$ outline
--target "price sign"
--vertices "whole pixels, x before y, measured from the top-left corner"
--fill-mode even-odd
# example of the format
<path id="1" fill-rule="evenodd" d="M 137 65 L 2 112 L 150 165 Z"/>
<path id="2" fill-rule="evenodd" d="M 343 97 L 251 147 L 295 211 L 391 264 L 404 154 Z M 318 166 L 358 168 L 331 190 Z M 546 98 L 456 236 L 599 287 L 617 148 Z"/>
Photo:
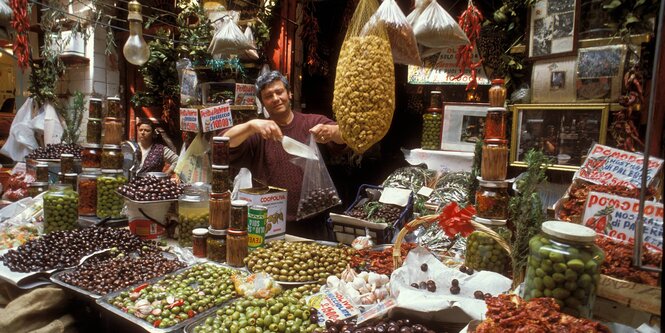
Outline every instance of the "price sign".
<path id="1" fill-rule="evenodd" d="M 198 109 L 192 108 L 180 108 L 180 127 L 181 131 L 194 132 L 199 132 L 199 114 Z"/>
<path id="2" fill-rule="evenodd" d="M 423 60 L 423 66 L 418 66 L 408 65 L 408 84 L 437 84 L 460 85 L 467 85 L 471 79 L 471 71 L 468 67 L 465 72 L 458 80 L 453 80 L 460 72 L 456 58 L 457 48 L 446 48 L 436 55 L 428 57 Z M 490 85 L 490 81 L 487 77 L 482 66 L 476 69 L 477 73 L 477 81 L 479 85 Z M 480 59 L 477 51 L 475 49 L 473 52 L 472 62 L 478 62 Z"/>
<path id="3" fill-rule="evenodd" d="M 245 84 L 237 83 L 235 89 L 236 87 L 235 94 L 235 105 L 255 105 L 256 99 L 256 89 L 255 85 L 251 84 Z"/>
<path id="4" fill-rule="evenodd" d="M 644 158 L 641 154 L 633 153 L 610 147 L 598 144 L 595 144 L 591 149 L 587 158 L 577 172 L 576 177 L 596 184 L 624 186 L 630 188 L 640 188 L 642 175 Z M 663 164 L 663 160 L 655 157 L 649 157 L 647 173 L 647 185 L 650 185 Z"/>
<path id="5" fill-rule="evenodd" d="M 233 126 L 233 121 L 229 103 L 208 108 L 202 109 L 200 111 L 201 122 L 203 127 L 203 132 L 209 132 L 219 130 Z"/>

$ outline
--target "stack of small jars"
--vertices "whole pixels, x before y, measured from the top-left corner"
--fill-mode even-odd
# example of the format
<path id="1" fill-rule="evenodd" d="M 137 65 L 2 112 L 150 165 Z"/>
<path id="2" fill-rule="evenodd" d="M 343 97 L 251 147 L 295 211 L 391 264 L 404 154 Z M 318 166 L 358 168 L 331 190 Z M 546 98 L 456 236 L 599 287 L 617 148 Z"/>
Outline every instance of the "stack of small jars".
<path id="1" fill-rule="evenodd" d="M 506 95 L 506 89 L 503 80 L 492 80 L 492 86 L 489 91 L 490 106 L 486 118 L 484 130 L 484 141 L 482 149 L 481 176 L 479 180 L 479 187 L 475 195 L 477 215 L 473 219 L 493 230 L 507 241 L 511 239 L 511 233 L 507 227 L 508 211 L 510 197 L 508 193 L 509 184 L 506 180 L 507 175 L 508 153 L 506 134 L 506 110 L 504 106 Z M 488 270 L 503 274 L 507 272 L 510 260 L 507 253 L 491 235 L 481 231 L 475 231 L 467 239 L 466 265 L 472 268 L 480 270 Z"/>

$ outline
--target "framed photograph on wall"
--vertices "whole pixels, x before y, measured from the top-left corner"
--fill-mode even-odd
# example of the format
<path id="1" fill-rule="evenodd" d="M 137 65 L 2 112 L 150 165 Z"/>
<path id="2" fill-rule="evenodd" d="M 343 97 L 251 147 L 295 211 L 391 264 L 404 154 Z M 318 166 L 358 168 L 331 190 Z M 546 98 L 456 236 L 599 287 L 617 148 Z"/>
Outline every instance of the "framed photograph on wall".
<path id="1" fill-rule="evenodd" d="M 617 102 L 622 88 L 623 74 L 626 62 L 627 49 L 626 45 L 609 45 L 605 46 L 584 48 L 579 50 L 577 60 L 576 97 L 576 101 L 591 102 Z"/>
<path id="2" fill-rule="evenodd" d="M 473 152 L 477 141 L 481 139 L 484 128 L 486 114 L 490 104 L 464 103 L 444 103 L 443 124 L 441 146 L 442 150 Z"/>
<path id="3" fill-rule="evenodd" d="M 553 165 L 550 169 L 561 170 L 577 170 L 583 162 L 590 147 L 596 143 L 605 144 L 607 125 L 610 106 L 606 104 L 517 104 L 512 107 L 513 117 L 510 160 L 512 166 L 527 166 L 523 160 L 525 153 L 532 149 L 542 150 L 546 155 L 551 157 Z"/>
<path id="4" fill-rule="evenodd" d="M 532 90 L 532 94 L 531 103 L 570 103 L 575 102 L 576 98 L 575 81 L 576 83 L 576 66 L 577 56 L 571 56 L 549 60 L 536 61 L 532 68 L 532 78 L 531 82 Z"/>
<path id="5" fill-rule="evenodd" d="M 540 59 L 566 55 L 574 55 L 576 50 L 579 8 L 579 0 L 540 0 L 532 6 L 529 13 L 528 42 L 528 56 L 532 59 Z"/>

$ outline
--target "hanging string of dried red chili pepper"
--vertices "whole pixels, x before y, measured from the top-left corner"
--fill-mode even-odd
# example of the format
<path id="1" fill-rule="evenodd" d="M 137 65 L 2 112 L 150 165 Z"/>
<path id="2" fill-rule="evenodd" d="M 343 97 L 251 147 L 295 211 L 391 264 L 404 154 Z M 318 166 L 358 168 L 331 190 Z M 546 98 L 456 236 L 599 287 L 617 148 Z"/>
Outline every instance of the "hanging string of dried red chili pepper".
<path id="1" fill-rule="evenodd" d="M 309 0 L 304 2 L 304 6 L 302 12 L 302 16 L 300 37 L 305 45 L 307 45 L 305 65 L 311 75 L 320 71 L 325 73 L 326 72 L 322 63 L 322 59 L 318 56 L 318 35 L 320 28 L 315 13 L 313 1 Z"/>
<path id="2" fill-rule="evenodd" d="M 469 39 L 470 43 L 459 47 L 456 56 L 457 61 L 455 65 L 460 69 L 460 73 L 453 78 L 453 80 L 458 80 L 464 75 L 467 68 L 471 70 L 471 79 L 466 88 L 467 91 L 476 89 L 477 85 L 477 69 L 482 65 L 482 59 L 474 63 L 473 58 L 474 51 L 476 48 L 476 40 L 480 37 L 481 24 L 484 18 L 479 9 L 469 0 L 467 9 L 459 16 L 458 23 Z"/>
<path id="3" fill-rule="evenodd" d="M 17 62 L 19 67 L 23 70 L 29 67 L 30 54 L 29 49 L 28 32 L 30 27 L 30 23 L 28 15 L 28 5 L 27 0 L 10 0 L 10 5 L 12 12 L 11 26 L 16 30 L 16 38 L 13 44 L 13 50 L 14 54 L 17 58 Z"/>

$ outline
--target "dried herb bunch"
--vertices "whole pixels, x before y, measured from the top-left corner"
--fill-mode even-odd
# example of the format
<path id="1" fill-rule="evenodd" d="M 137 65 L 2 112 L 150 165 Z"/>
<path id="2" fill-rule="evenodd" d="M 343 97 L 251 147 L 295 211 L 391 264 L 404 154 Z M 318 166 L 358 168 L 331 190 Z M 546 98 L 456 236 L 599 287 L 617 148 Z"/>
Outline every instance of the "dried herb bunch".
<path id="1" fill-rule="evenodd" d="M 64 125 L 62 137 L 62 142 L 66 144 L 73 144 L 78 142 L 83 114 L 86 110 L 85 105 L 85 99 L 84 94 L 78 91 L 74 95 L 71 107 L 57 105 L 56 108 L 57 112 L 64 121 Z"/>
<path id="2" fill-rule="evenodd" d="M 525 154 L 525 161 L 528 166 L 526 177 L 517 181 L 517 193 L 511 199 L 509 205 L 509 217 L 515 227 L 515 235 L 512 247 L 513 289 L 523 281 L 527 260 L 529 248 L 528 244 L 530 239 L 540 232 L 541 225 L 546 218 L 541 200 L 537 190 L 537 186 L 546 181 L 546 172 L 547 166 L 550 162 L 549 158 L 541 151 L 532 149 Z"/>

